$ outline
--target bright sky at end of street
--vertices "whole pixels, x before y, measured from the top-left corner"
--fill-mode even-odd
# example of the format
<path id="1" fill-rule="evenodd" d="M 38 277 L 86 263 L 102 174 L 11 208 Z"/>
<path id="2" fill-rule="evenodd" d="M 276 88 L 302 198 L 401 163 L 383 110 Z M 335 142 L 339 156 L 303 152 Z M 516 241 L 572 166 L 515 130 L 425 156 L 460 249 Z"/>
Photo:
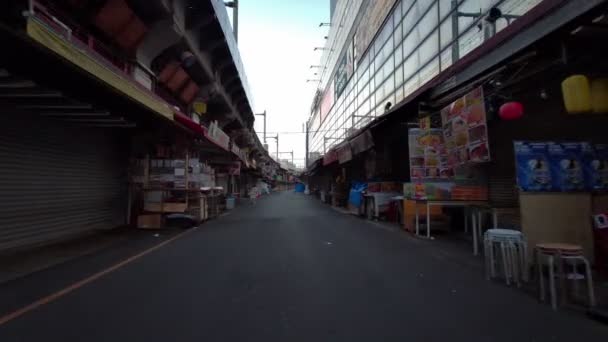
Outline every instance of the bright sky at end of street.
<path id="1" fill-rule="evenodd" d="M 275 136 L 279 131 L 279 152 L 294 151 L 294 163 L 303 167 L 305 155 L 305 134 L 295 134 L 303 131 L 303 125 L 309 117 L 311 103 L 317 84 L 316 82 L 306 82 L 307 79 L 316 79 L 315 70 L 309 67 L 319 63 L 322 51 L 313 51 L 314 47 L 324 46 L 324 38 L 328 33 L 328 27 L 319 27 L 319 23 L 329 21 L 329 0 L 309 0 L 305 1 L 295 0 L 239 0 L 239 48 L 254 99 L 256 114 L 267 110 L 267 128 L 268 136 Z M 262 141 L 263 116 L 256 116 L 255 129 Z M 267 139 L 271 155 L 276 157 L 276 143 L 274 139 Z M 291 159 L 290 154 L 281 154 L 280 159 Z M 232 18 L 232 10 L 228 8 L 228 13 Z"/>

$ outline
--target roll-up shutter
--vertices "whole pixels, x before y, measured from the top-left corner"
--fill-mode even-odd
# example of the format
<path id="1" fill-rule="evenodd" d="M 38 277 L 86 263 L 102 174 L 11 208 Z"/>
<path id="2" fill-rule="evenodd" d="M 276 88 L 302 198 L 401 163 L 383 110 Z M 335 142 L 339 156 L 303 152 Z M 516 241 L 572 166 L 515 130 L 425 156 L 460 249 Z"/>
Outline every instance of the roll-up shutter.
<path id="1" fill-rule="evenodd" d="M 64 122 L 33 116 L 14 115 L 3 110 L 3 117 L 0 126 L 0 199 L 0 250 L 16 248 L 53 242 L 91 231 L 113 228 L 126 223 L 127 158 L 125 154 L 128 149 L 121 145 L 122 141 L 115 130 L 67 126 Z"/>

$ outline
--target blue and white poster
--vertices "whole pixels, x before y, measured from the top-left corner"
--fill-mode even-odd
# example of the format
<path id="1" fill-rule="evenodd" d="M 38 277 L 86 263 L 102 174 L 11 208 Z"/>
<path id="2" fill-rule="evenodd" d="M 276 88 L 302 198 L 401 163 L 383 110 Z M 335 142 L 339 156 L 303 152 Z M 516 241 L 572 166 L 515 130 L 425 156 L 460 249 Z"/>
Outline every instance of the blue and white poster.
<path id="1" fill-rule="evenodd" d="M 518 185 L 522 191 L 552 191 L 552 184 L 551 171 L 550 167 L 547 147 L 548 143 L 540 142 L 534 142 L 514 141 L 514 147 L 516 162 L 516 173 Z"/>

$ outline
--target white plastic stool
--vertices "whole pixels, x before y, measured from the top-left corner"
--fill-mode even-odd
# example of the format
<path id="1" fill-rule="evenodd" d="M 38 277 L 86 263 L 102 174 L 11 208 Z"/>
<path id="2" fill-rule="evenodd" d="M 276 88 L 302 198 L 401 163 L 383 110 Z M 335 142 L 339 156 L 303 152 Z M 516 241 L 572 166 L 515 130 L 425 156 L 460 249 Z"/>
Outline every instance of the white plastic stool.
<path id="1" fill-rule="evenodd" d="M 527 244 L 523 235 L 520 231 L 496 228 L 486 231 L 484 238 L 484 245 L 486 268 L 486 276 L 488 280 L 496 276 L 495 244 L 499 246 L 500 250 L 506 284 L 510 285 L 512 279 L 519 287 L 521 284 L 520 280 L 528 281 Z"/>

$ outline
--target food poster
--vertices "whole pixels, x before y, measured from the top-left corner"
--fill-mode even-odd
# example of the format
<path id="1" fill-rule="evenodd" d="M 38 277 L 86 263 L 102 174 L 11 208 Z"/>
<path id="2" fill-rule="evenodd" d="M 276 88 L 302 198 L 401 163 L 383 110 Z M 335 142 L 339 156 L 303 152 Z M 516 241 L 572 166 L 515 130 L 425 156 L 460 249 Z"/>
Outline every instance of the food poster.
<path id="1" fill-rule="evenodd" d="M 552 191 L 552 180 L 547 147 L 549 143 L 537 142 L 532 142 L 514 141 L 514 149 L 516 161 L 516 170 L 517 184 L 522 191 Z"/>
<path id="2" fill-rule="evenodd" d="M 410 159 L 410 176 L 412 180 L 434 180 L 442 178 L 449 179 L 453 174 L 448 165 L 447 153 L 443 141 L 442 129 L 409 129 L 408 140 Z"/>
<path id="3" fill-rule="evenodd" d="M 490 160 L 490 154 L 488 144 L 488 139 L 487 124 L 483 92 L 482 88 L 478 87 L 469 93 L 455 101 L 441 111 L 443 130 L 448 159 L 448 166 L 452 169 L 460 165 L 471 162 L 476 163 L 486 162 Z"/>
<path id="4" fill-rule="evenodd" d="M 421 134 L 421 130 L 416 128 L 408 130 L 408 135 L 409 158 L 410 164 L 410 178 L 413 180 L 419 180 L 423 179 L 425 175 L 424 162 L 424 150 L 423 146 L 419 143 L 419 139 Z"/>
<path id="5" fill-rule="evenodd" d="M 547 148 L 551 172 L 552 184 L 553 191 L 583 191 L 585 188 L 585 181 L 583 172 L 582 153 L 582 143 L 574 142 L 576 143 L 549 143 Z"/>

